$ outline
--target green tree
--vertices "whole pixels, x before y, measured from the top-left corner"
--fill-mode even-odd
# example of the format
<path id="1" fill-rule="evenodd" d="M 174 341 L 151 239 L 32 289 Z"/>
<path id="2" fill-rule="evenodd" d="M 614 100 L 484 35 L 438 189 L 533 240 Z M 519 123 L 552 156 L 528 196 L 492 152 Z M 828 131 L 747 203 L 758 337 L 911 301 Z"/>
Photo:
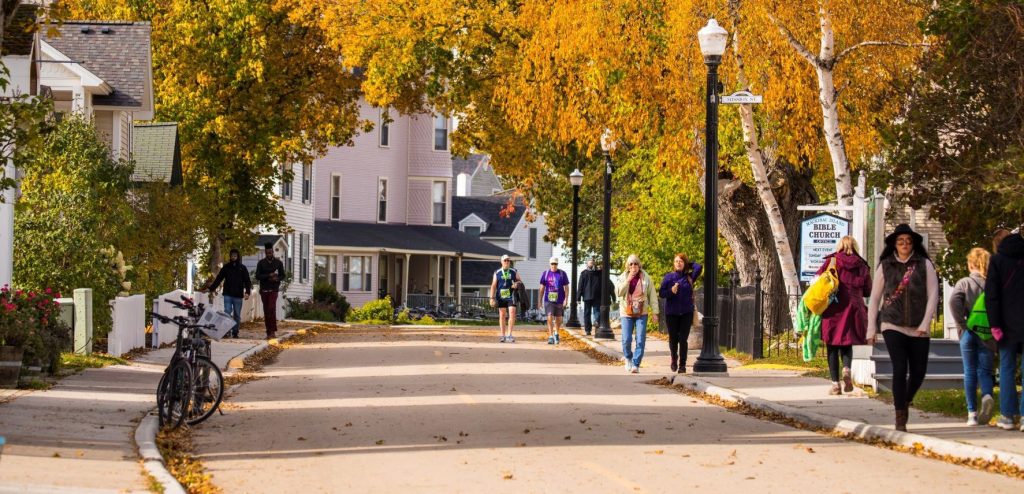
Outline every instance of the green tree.
<path id="1" fill-rule="evenodd" d="M 881 124 L 890 149 L 886 166 L 877 173 L 914 206 L 931 205 L 931 215 L 942 223 L 951 247 L 940 267 L 954 276 L 962 274 L 966 252 L 975 245 L 990 248 L 990 235 L 996 226 L 1018 227 L 1024 218 L 1024 100 L 1024 4 L 1019 0 L 942 0 L 922 24 L 924 33 L 934 39 L 933 47 L 922 57 L 920 75 L 907 84 L 897 86 L 885 97 L 905 99 L 902 117 L 893 125 Z"/>
<path id="2" fill-rule="evenodd" d="M 94 292 L 94 316 L 99 336 L 110 329 L 111 316 L 107 303 L 120 292 L 131 288 L 123 283 L 126 272 L 117 270 L 119 253 L 117 248 L 122 242 L 132 218 L 132 211 L 125 198 L 128 192 L 133 167 L 130 162 L 112 159 L 109 149 L 98 137 L 91 123 L 79 117 L 67 117 L 46 136 L 40 151 L 16 158 L 16 165 L 25 172 L 21 184 L 22 196 L 16 205 L 15 220 L 15 257 L 14 282 L 19 288 L 42 290 L 50 288 L 66 294 L 76 288 L 92 288 Z"/>

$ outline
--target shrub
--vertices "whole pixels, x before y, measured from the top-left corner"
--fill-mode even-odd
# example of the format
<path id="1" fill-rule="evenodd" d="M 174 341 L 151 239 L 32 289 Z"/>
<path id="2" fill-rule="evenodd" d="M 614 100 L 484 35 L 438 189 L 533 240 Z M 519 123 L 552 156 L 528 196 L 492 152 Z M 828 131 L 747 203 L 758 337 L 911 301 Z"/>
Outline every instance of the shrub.
<path id="1" fill-rule="evenodd" d="M 330 311 L 334 316 L 336 321 L 344 321 L 351 307 L 344 296 L 337 291 L 336 287 L 325 281 L 319 281 L 314 284 L 313 291 L 313 301 L 328 307 Z"/>
<path id="2" fill-rule="evenodd" d="M 332 310 L 332 306 L 328 306 L 311 300 L 302 301 L 296 298 L 292 299 L 286 298 L 286 311 L 289 318 L 295 319 L 325 321 L 333 322 L 339 320 Z"/>
<path id="3" fill-rule="evenodd" d="M 395 319 L 395 324 L 411 324 L 412 320 L 408 309 L 406 308 L 399 313 Z"/>
<path id="4" fill-rule="evenodd" d="M 366 321 L 370 320 L 381 321 L 387 323 L 393 323 L 395 319 L 394 312 L 390 297 L 386 296 L 385 298 L 368 302 L 359 309 L 352 311 L 351 321 Z"/>
<path id="5" fill-rule="evenodd" d="M 436 320 L 432 317 L 429 315 L 425 315 L 417 321 L 417 324 L 428 325 L 436 325 L 438 324 Z"/>
<path id="6" fill-rule="evenodd" d="M 47 367 L 58 358 L 61 350 L 70 341 L 69 328 L 59 320 L 59 305 L 54 298 L 60 296 L 49 288 L 42 292 L 13 290 L 5 286 L 0 289 L 0 345 L 21 346 L 24 350 L 24 362 L 32 363 L 37 362 Z"/>

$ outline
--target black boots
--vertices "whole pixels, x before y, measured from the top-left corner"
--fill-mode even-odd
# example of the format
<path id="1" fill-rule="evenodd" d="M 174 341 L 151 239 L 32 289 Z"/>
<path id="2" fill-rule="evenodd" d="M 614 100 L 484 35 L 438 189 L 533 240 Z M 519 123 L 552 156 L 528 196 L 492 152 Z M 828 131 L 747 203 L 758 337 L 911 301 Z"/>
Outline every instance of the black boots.
<path id="1" fill-rule="evenodd" d="M 907 432 L 907 424 L 909 415 L 908 410 L 895 410 L 895 430 L 903 432 Z"/>

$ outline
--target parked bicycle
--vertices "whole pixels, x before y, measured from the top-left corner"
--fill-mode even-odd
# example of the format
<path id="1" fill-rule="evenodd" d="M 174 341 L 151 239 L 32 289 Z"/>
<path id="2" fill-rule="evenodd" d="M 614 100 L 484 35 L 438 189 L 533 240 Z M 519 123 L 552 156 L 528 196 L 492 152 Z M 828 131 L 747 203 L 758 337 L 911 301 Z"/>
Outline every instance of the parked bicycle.
<path id="1" fill-rule="evenodd" d="M 215 330 L 213 325 L 197 324 L 204 307 L 183 296 L 183 303 L 165 299 L 169 303 L 188 312 L 189 318 L 180 316 L 172 318 L 153 313 L 153 317 L 165 324 L 175 323 L 178 327 L 175 351 L 158 385 L 157 392 L 158 413 L 161 426 L 176 428 L 182 424 L 195 425 L 209 418 L 219 407 L 223 399 L 224 385 L 222 372 L 210 359 L 210 342 L 203 330 Z"/>

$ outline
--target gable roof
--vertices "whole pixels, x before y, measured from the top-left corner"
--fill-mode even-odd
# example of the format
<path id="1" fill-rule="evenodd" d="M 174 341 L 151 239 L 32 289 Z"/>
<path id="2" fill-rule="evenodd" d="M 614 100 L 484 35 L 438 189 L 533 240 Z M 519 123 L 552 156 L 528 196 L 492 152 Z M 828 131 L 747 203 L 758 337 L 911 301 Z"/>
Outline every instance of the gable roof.
<path id="1" fill-rule="evenodd" d="M 477 168 L 487 159 L 487 155 L 483 154 L 472 154 L 467 157 L 463 158 L 452 156 L 453 176 L 457 176 L 462 173 L 472 176 Z"/>
<path id="2" fill-rule="evenodd" d="M 132 148 L 132 156 L 135 162 L 135 169 L 131 179 L 136 182 L 163 182 L 178 186 L 183 180 L 181 159 L 177 128 L 177 123 L 169 123 L 133 124 L 134 138 Z"/>
<path id="3" fill-rule="evenodd" d="M 487 223 L 486 231 L 480 235 L 484 237 L 495 237 L 506 238 L 512 236 L 526 210 L 521 198 L 516 198 L 515 210 L 509 217 L 501 217 L 501 211 L 508 205 L 509 196 L 473 197 L 467 197 L 453 196 L 452 201 L 452 223 L 454 228 L 458 229 L 458 223 L 471 215 L 475 215 Z"/>
<path id="4" fill-rule="evenodd" d="M 42 39 L 73 61 L 83 66 L 113 88 L 109 95 L 95 94 L 93 98 L 93 105 L 145 108 L 151 107 L 151 79 L 150 36 L 151 28 L 149 22 L 104 21 L 67 21 L 54 27 L 60 35 L 52 38 L 46 33 L 41 33 Z"/>
<path id="5" fill-rule="evenodd" d="M 24 56 L 31 55 L 34 38 L 34 31 L 38 6 L 21 4 L 15 7 L 10 23 L 4 30 L 3 43 L 3 55 L 9 55 Z"/>

